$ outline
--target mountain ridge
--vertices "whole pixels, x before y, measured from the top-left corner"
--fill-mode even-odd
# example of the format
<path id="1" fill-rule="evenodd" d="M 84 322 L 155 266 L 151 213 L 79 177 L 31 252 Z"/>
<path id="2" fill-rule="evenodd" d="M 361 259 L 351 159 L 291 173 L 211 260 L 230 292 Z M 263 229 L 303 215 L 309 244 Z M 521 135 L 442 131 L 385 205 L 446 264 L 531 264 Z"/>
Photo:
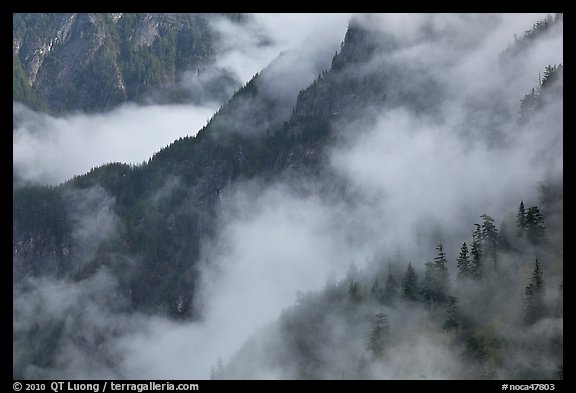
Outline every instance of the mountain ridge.
<path id="1" fill-rule="evenodd" d="M 404 64 L 388 57 L 386 51 L 396 47 L 383 37 L 381 31 L 367 31 L 361 21 L 351 22 L 340 50 L 333 58 L 331 67 L 320 74 L 311 85 L 299 92 L 293 101 L 271 96 L 267 90 L 269 70 L 258 73 L 231 98 L 194 137 L 183 137 L 157 152 L 143 165 L 115 163 L 100 166 L 54 187 L 23 187 L 13 189 L 13 281 L 16 292 L 38 277 L 52 277 L 66 282 L 87 283 L 103 272 L 110 272 L 118 282 L 117 296 L 119 307 L 123 312 L 167 316 L 177 320 L 198 321 L 205 317 L 197 291 L 200 269 L 198 265 L 205 243 L 216 236 L 223 200 L 242 184 L 254 182 L 256 195 L 260 187 L 285 182 L 304 195 L 316 186 L 329 198 L 354 199 L 354 193 L 360 191 L 330 165 L 332 150 L 342 139 L 352 139 L 364 135 L 354 129 L 354 120 L 361 118 L 365 129 L 376 123 L 382 113 L 405 107 L 418 118 L 440 122 L 445 114 L 440 109 L 445 99 L 442 88 L 443 78 L 417 65 Z M 100 233 L 91 230 L 90 220 L 106 229 Z M 48 356 L 47 365 L 55 364 L 56 360 Z"/>

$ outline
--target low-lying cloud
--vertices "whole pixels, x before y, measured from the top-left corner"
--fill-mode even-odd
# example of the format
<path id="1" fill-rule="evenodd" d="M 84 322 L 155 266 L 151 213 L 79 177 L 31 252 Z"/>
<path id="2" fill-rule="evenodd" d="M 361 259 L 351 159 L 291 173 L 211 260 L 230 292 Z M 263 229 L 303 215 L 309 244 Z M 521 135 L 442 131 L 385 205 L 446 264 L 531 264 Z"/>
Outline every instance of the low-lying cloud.
<path id="1" fill-rule="evenodd" d="M 216 19 L 211 25 L 222 35 L 222 45 L 219 49 L 222 54 L 215 63 L 221 67 L 232 71 L 236 74 L 239 80 L 248 81 L 255 73 L 259 72 L 283 52 L 290 51 L 303 51 L 318 58 L 316 51 L 334 53 L 344 36 L 349 18 L 351 14 L 342 13 L 326 14 L 305 14 L 300 13 L 286 14 L 257 13 L 248 15 L 249 21 L 245 24 L 238 24 L 224 18 Z M 309 57 L 300 60 L 307 62 L 314 60 Z"/>
<path id="2" fill-rule="evenodd" d="M 208 378 L 212 367 L 216 365 L 219 358 L 227 362 L 245 339 L 257 329 L 273 321 L 282 307 L 295 302 L 297 291 L 306 292 L 322 286 L 331 272 L 340 275 L 347 269 L 353 258 L 339 234 L 335 218 L 317 197 L 300 198 L 284 186 L 270 187 L 262 194 L 256 185 L 239 190 L 229 197 L 230 204 L 221 218 L 222 224 L 218 237 L 206 247 L 201 262 L 204 266 L 202 280 L 198 291 L 203 313 L 203 321 L 183 324 L 176 324 L 155 317 L 145 330 L 124 338 L 120 343 L 131 355 L 125 364 L 131 377 L 147 376 L 161 378 Z"/>
<path id="3" fill-rule="evenodd" d="M 207 121 L 217 108 L 210 106 L 168 105 L 139 106 L 135 104 L 126 104 L 108 113 L 87 115 L 79 113 L 60 117 L 37 113 L 32 115 L 31 110 L 18 103 L 14 103 L 13 108 L 14 116 L 29 119 L 21 124 L 16 124 L 13 133 L 13 161 L 14 171 L 25 181 L 44 184 L 58 184 L 74 176 L 87 172 L 92 168 L 110 162 L 119 162 L 139 164 L 151 157 L 155 152 L 182 136 L 195 135 Z"/>
<path id="4" fill-rule="evenodd" d="M 432 17 L 432 25 L 441 30 L 471 28 L 466 36 L 485 35 L 473 49 L 458 47 L 447 68 L 433 71 L 447 94 L 443 95 L 439 116 L 433 119 L 423 114 L 415 114 L 409 105 L 380 113 L 372 123 L 360 118 L 340 122 L 335 131 L 345 136 L 330 151 L 327 168 L 345 180 L 352 197 L 342 199 L 319 194 L 320 184 L 303 180 L 305 193 L 288 183 L 245 182 L 223 190 L 216 237 L 204 242 L 201 255 L 201 281 L 195 297 L 204 312 L 201 322 L 173 322 L 159 316 L 132 315 L 126 325 L 134 329 L 119 330 L 108 343 L 115 362 L 114 371 L 93 363 L 103 371 L 89 375 L 129 378 L 208 378 L 219 357 L 226 363 L 253 332 L 276 319 L 295 299 L 297 291 L 321 290 L 331 273 L 341 278 L 352 263 L 365 268 L 367 260 L 388 259 L 397 252 L 419 269 L 434 256 L 434 246 L 442 240 L 453 272 L 459 245 L 471 239 L 472 226 L 484 212 L 500 221 L 523 200 L 535 205 L 538 182 L 563 176 L 562 102 L 553 103 L 527 124 L 519 127 L 515 112 L 498 124 L 497 132 L 473 121 L 481 110 L 462 104 L 463 97 L 476 96 L 481 103 L 486 94 L 500 93 L 509 110 L 517 110 L 520 100 L 536 82 L 536 70 L 562 60 L 561 35 L 538 43 L 523 59 L 525 70 L 517 75 L 491 74 L 499 53 L 512 41 L 512 33 L 526 29 L 538 18 L 532 15 L 505 15 L 487 19 L 452 16 Z M 394 379 L 398 373 L 390 373 L 416 361 L 419 371 L 400 375 L 409 378 L 453 378 L 460 375 L 449 368 L 458 366 L 458 359 L 438 334 L 431 332 L 410 336 L 419 359 L 408 355 L 395 357 L 390 370 L 374 369 L 372 376 Z M 385 16 L 381 23 L 388 33 L 407 37 L 409 49 L 387 55 L 393 61 L 404 61 L 435 53 L 445 55 L 445 47 L 435 48 L 433 41 L 419 45 L 425 17 Z M 259 53 L 260 37 L 271 37 L 257 29 L 244 31 L 228 23 L 219 27 L 254 52 L 231 52 L 221 63 L 248 79 L 261 55 L 268 62 L 277 55 L 270 52 Z M 279 28 L 271 39 L 286 43 L 298 16 L 253 16 L 268 29 Z M 90 124 L 80 116 L 62 137 L 90 146 L 90 133 L 75 140 L 71 133 Z M 24 307 L 31 302 L 22 302 L 23 311 L 15 316 L 15 326 L 25 326 L 37 316 Z M 561 331 L 558 321 L 544 320 L 531 334 L 550 325 L 554 333 Z M 399 312 L 391 315 L 393 326 L 410 325 Z M 64 362 L 57 375 L 87 375 L 76 370 L 67 369 Z M 20 157 L 25 156 L 27 141 L 18 143 L 15 136 L 15 167 L 17 145 L 21 147 Z M 92 316 L 103 313 L 103 320 L 110 320 L 109 310 L 98 307 Z M 277 378 L 287 374 L 262 371 L 260 375 Z M 305 16 L 303 26 L 312 25 L 317 17 Z M 48 171 L 38 173 L 30 179 L 50 178 Z M 67 300 L 61 307 L 68 310 L 76 300 Z M 62 157 L 54 147 L 49 159 Z M 290 91 L 290 87 L 278 82 L 277 89 Z M 337 16 L 323 20 L 329 25 L 341 16 Z M 58 299 L 48 295 L 46 299 L 58 305 Z M 295 36 L 307 37 L 299 28 Z M 487 87 L 481 79 L 492 77 Z M 61 359 L 73 359 L 73 351 Z M 378 113 L 382 108 L 375 107 L 370 113 Z M 129 115 L 115 115 L 125 121 Z M 85 298 L 69 292 L 79 301 Z M 124 111 L 145 109 L 125 107 Z M 50 119 L 58 124 L 64 120 Z M 26 168 L 22 158 L 19 165 Z"/>

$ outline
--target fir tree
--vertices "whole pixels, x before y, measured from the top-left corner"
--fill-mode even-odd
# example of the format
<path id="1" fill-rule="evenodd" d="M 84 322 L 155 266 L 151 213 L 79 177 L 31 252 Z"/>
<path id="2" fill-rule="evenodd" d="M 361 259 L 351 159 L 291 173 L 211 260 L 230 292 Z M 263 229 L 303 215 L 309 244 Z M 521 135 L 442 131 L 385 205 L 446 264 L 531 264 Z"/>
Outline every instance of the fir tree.
<path id="1" fill-rule="evenodd" d="M 477 278 L 482 276 L 482 256 L 481 244 L 482 236 L 479 224 L 473 224 L 476 226 L 476 230 L 473 233 L 473 240 L 470 252 L 471 252 L 471 259 L 468 271 L 470 277 Z"/>
<path id="2" fill-rule="evenodd" d="M 526 214 L 526 228 L 527 238 L 531 243 L 536 245 L 541 244 L 544 240 L 545 229 L 544 222 L 544 217 L 537 206 L 534 206 L 529 208 Z"/>
<path id="3" fill-rule="evenodd" d="M 376 320 L 375 325 L 370 335 L 368 340 L 367 347 L 368 351 L 372 354 L 374 358 L 381 358 L 385 350 L 386 345 L 388 341 L 389 335 L 389 328 L 388 315 L 381 313 L 376 315 Z"/>
<path id="4" fill-rule="evenodd" d="M 521 201 L 517 215 L 516 225 L 517 231 L 516 233 L 518 238 L 523 238 L 525 233 L 527 229 L 526 224 L 526 216 L 525 207 L 523 201 Z"/>
<path id="5" fill-rule="evenodd" d="M 454 330 L 458 331 L 461 325 L 461 319 L 458 307 L 458 298 L 451 296 L 448 298 L 447 311 L 447 318 L 443 325 L 443 329 L 446 331 L 450 331 Z"/>
<path id="6" fill-rule="evenodd" d="M 473 243 L 474 241 L 481 245 L 483 241 L 483 236 L 480 224 L 474 223 L 474 225 L 476 228 L 473 233 Z"/>
<path id="7" fill-rule="evenodd" d="M 544 74 L 541 84 L 541 88 L 544 89 L 548 88 L 558 77 L 559 73 L 557 72 L 562 70 L 562 64 L 558 64 L 560 65 L 549 65 L 545 67 Z"/>
<path id="8" fill-rule="evenodd" d="M 402 293 L 404 298 L 410 300 L 414 301 L 418 300 L 418 296 L 419 292 L 417 280 L 417 275 L 410 262 L 405 273 L 402 282 Z"/>
<path id="9" fill-rule="evenodd" d="M 521 101 L 520 108 L 520 119 L 521 123 L 525 123 L 538 108 L 540 103 L 539 95 L 540 97 L 539 91 L 532 88 L 531 92 L 524 97 Z"/>
<path id="10" fill-rule="evenodd" d="M 435 248 L 438 250 L 438 254 L 433 261 L 426 263 L 425 279 L 424 280 L 422 292 L 424 298 L 429 305 L 434 306 L 444 303 L 447 301 L 449 289 L 448 272 L 446 256 L 443 250 L 443 246 L 440 244 Z"/>
<path id="11" fill-rule="evenodd" d="M 355 303 L 361 302 L 361 298 L 359 286 L 358 282 L 354 280 L 353 279 L 350 283 L 348 292 L 350 300 Z"/>
<path id="12" fill-rule="evenodd" d="M 439 269 L 447 271 L 447 264 L 446 255 L 444 251 L 443 250 L 443 246 L 444 245 L 440 244 L 435 248 L 438 250 L 438 255 L 434 258 L 434 262 L 435 264 Z"/>
<path id="13" fill-rule="evenodd" d="M 529 283 L 525 290 L 526 299 L 525 306 L 525 322 L 529 324 L 535 323 L 545 315 L 545 310 L 543 298 L 544 292 L 544 283 L 542 271 L 538 259 L 536 259 L 534 269 Z"/>
<path id="14" fill-rule="evenodd" d="M 464 242 L 461 248 L 460 254 L 457 259 L 458 277 L 459 279 L 471 276 L 470 275 L 470 261 L 468 253 L 468 248 L 466 242 Z"/>
<path id="15" fill-rule="evenodd" d="M 482 239 L 483 253 L 486 257 L 491 259 L 495 267 L 497 262 L 496 256 L 498 237 L 498 231 L 494 223 L 494 219 L 484 213 L 481 217 L 483 219 L 482 230 Z"/>

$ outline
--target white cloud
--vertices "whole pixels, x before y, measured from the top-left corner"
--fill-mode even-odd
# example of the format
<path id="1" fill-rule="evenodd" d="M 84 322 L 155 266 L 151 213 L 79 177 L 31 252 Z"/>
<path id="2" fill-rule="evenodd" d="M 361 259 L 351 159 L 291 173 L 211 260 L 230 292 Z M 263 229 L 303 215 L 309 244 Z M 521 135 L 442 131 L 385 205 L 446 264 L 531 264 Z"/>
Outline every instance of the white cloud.
<path id="1" fill-rule="evenodd" d="M 351 14 L 340 13 L 320 14 L 292 13 L 288 14 L 268 13 L 248 14 L 252 19 L 245 25 L 240 25 L 225 19 L 218 19 L 212 24 L 222 35 L 223 46 L 219 49 L 223 52 L 216 62 L 219 66 L 232 71 L 243 81 L 248 81 L 255 73 L 260 71 L 265 67 L 282 52 L 294 50 L 303 50 L 311 54 L 316 50 L 326 51 L 328 47 L 336 49 L 343 38 Z"/>
<path id="2" fill-rule="evenodd" d="M 341 276 L 354 257 L 340 237 L 334 217 L 323 203 L 315 198 L 299 198 L 284 187 L 268 188 L 261 196 L 253 189 L 240 190 L 232 196 L 217 239 L 204 250 L 202 282 L 198 292 L 202 299 L 203 322 L 176 324 L 157 318 L 151 320 L 144 332 L 134 334 L 121 341 L 129 356 L 124 365 L 131 377 L 184 378 L 201 379 L 209 377 L 211 367 L 216 365 L 218 357 L 227 362 L 245 339 L 257 329 L 273 321 L 281 309 L 294 303 L 297 291 L 304 292 L 322 287 L 330 270 Z"/>
<path id="3" fill-rule="evenodd" d="M 139 164 L 151 157 L 157 151 L 182 136 L 195 135 L 205 124 L 216 108 L 212 106 L 169 105 L 138 106 L 134 104 L 126 104 L 108 113 L 87 115 L 78 113 L 61 117 L 55 117 L 45 114 L 36 114 L 31 117 L 31 110 L 15 102 L 13 109 L 15 116 L 34 118 L 34 121 L 28 121 L 16 126 L 13 135 L 13 167 L 23 179 L 28 181 L 51 184 L 57 184 L 70 178 L 75 175 L 85 173 L 93 167 L 112 162 Z"/>
<path id="4" fill-rule="evenodd" d="M 339 129 L 346 135 L 331 152 L 329 166 L 343 176 L 360 198 L 341 202 L 319 194 L 315 185 L 306 185 L 306 196 L 285 184 L 243 184 L 224 190 L 217 235 L 202 248 L 202 280 L 196 299 L 204 308 L 202 322 L 172 322 L 160 317 L 138 317 L 137 329 L 114 340 L 114 347 L 123 354 L 118 367 L 127 378 L 206 378 L 219 357 L 226 362 L 252 332 L 277 318 L 282 309 L 294 303 L 296 291 L 321 289 L 331 272 L 341 277 L 352 261 L 361 266 L 367 258 L 390 254 L 399 248 L 408 253 L 417 268 L 432 257 L 433 245 L 418 240 L 418 235 L 431 236 L 437 225 L 450 235 L 445 248 L 452 262 L 462 240 L 469 240 L 472 223 L 484 212 L 500 220 L 522 199 L 535 198 L 535 185 L 549 176 L 561 176 L 563 171 L 562 107 L 556 104 L 527 126 L 517 128 L 514 115 L 505 121 L 496 139 L 486 132 L 479 135 L 467 131 L 486 131 L 482 125 L 472 123 L 476 109 L 467 107 L 460 99 L 475 95 L 483 103 L 485 93 L 501 93 L 511 108 L 516 108 L 522 95 L 528 92 L 533 71 L 562 59 L 561 37 L 546 42 L 527 54 L 524 67 L 515 75 L 489 74 L 498 53 L 511 40 L 512 32 L 521 32 L 538 19 L 530 15 L 503 15 L 475 48 L 459 48 L 448 68 L 433 73 L 448 92 L 438 120 L 416 115 L 407 107 L 381 113 L 373 124 L 358 118 Z M 339 26 L 340 15 L 324 18 L 308 15 L 254 15 L 259 27 L 248 31 L 226 22 L 217 22 L 232 43 L 221 63 L 246 79 L 275 57 L 279 48 L 289 49 L 314 36 L 316 27 Z M 21 167 L 26 168 L 26 159 L 33 160 L 45 146 L 56 145 L 42 162 L 61 161 L 60 145 L 72 151 L 78 144 L 99 146 L 99 138 L 91 139 L 89 130 L 81 139 L 71 135 L 79 129 L 99 130 L 101 136 L 118 143 L 105 125 L 116 124 L 116 130 L 126 128 L 137 136 L 144 125 L 125 125 L 133 117 L 146 120 L 154 129 L 171 130 L 162 111 L 180 113 L 179 129 L 191 130 L 184 107 L 174 106 L 145 109 L 128 106 L 118 110 L 108 123 L 107 115 L 48 120 L 63 135 L 54 142 L 40 131 L 20 131 L 19 154 Z M 445 365 L 458 366 L 458 360 L 436 333 L 411 337 L 420 358 L 398 357 L 393 364 L 398 370 L 416 359 L 424 377 L 439 378 L 455 376 Z M 419 37 L 423 16 L 384 16 L 382 29 L 410 40 Z M 417 43 L 390 56 L 391 61 L 424 58 L 438 65 L 447 52 L 431 43 L 424 45 Z M 432 17 L 433 26 L 439 30 L 471 28 L 468 39 L 485 27 L 478 18 Z M 32 178 L 49 177 L 36 163 L 28 168 Z M 258 34 L 271 37 L 273 46 L 259 47 Z M 344 31 L 326 33 L 337 45 Z M 394 375 L 374 369 L 375 376 L 394 377 Z M 281 83 L 277 85 L 282 92 L 290 89 Z M 302 68 L 311 76 L 313 66 Z M 408 377 L 422 377 L 416 372 Z"/>

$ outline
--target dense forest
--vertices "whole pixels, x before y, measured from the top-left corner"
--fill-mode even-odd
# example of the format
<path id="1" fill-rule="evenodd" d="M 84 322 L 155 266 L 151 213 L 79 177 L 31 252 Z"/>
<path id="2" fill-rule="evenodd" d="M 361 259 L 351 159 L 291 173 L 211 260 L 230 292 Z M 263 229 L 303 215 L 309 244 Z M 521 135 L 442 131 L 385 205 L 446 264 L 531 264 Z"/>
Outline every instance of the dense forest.
<path id="1" fill-rule="evenodd" d="M 563 379 L 563 182 L 562 147 L 563 117 L 562 13 L 537 21 L 519 37 L 508 35 L 514 16 L 488 15 L 410 16 L 401 24 L 392 15 L 354 15 L 339 48 L 309 86 L 299 89 L 298 56 L 284 53 L 240 88 L 195 136 L 180 137 L 139 165 L 112 162 L 73 177 L 57 186 L 13 185 L 13 378 L 97 378 L 464 379 Z M 83 83 L 109 83 L 89 77 L 73 84 L 59 84 L 53 74 L 68 77 L 47 67 L 68 44 L 57 44 L 36 76 L 74 93 L 54 105 L 62 90 L 29 89 L 29 66 L 14 56 L 14 97 L 33 108 L 58 112 L 81 104 L 97 111 L 162 90 L 179 72 L 207 61 L 211 43 L 205 20 L 182 15 L 62 16 L 14 15 L 14 34 L 20 53 L 57 20 L 71 20 L 69 28 L 107 27 L 102 39 L 113 41 L 85 66 L 105 71 L 103 64 L 118 64 L 126 91 L 117 96 L 98 88 L 107 98 L 87 93 L 91 100 L 81 100 Z M 144 52 L 123 31 L 139 31 L 156 19 L 166 30 Z M 84 63 L 69 72 L 84 75 Z"/>

